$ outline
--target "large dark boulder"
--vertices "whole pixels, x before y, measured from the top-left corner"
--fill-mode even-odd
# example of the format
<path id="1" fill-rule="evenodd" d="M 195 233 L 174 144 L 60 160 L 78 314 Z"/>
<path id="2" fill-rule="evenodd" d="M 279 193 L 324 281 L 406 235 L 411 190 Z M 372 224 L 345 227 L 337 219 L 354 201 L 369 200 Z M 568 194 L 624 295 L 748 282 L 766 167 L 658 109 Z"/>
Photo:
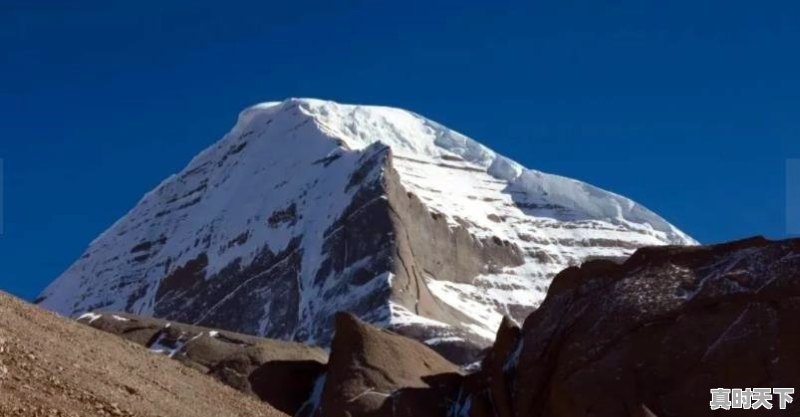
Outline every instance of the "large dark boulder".
<path id="1" fill-rule="evenodd" d="M 692 416 L 715 415 L 709 408 L 710 388 L 797 387 L 800 383 L 800 276 L 800 240 L 772 242 L 760 237 L 726 244 L 703 247 L 670 247 L 641 249 L 621 266 L 607 261 L 592 262 L 562 272 L 555 278 L 545 302 L 524 324 L 522 346 L 518 361 L 512 356 L 514 413 L 517 417 Z M 779 412 L 776 399 L 773 411 L 753 410 L 748 415 L 768 415 Z"/>
<path id="2" fill-rule="evenodd" d="M 460 369 L 420 342 L 362 322 L 350 314 L 341 313 L 336 316 L 336 331 L 333 341 L 320 410 L 324 417 L 378 416 L 411 417 L 445 416 L 450 405 L 448 398 L 455 397 L 461 380 Z"/>
<path id="3" fill-rule="evenodd" d="M 521 335 L 521 329 L 509 318 L 505 316 L 498 330 L 497 337 L 494 345 L 489 351 L 482 362 L 481 373 L 485 378 L 488 385 L 488 391 L 494 413 L 498 417 L 513 417 L 512 403 L 509 384 L 511 377 L 507 363 L 517 351 Z"/>

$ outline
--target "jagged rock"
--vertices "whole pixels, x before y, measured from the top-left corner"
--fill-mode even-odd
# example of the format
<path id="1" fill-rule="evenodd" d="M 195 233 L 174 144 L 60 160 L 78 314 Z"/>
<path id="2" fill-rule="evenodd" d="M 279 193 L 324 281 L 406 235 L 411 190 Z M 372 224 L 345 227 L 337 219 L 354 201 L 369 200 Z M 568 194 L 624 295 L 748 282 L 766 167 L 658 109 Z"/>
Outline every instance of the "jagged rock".
<path id="1" fill-rule="evenodd" d="M 510 382 L 513 376 L 508 368 L 507 364 L 512 356 L 517 353 L 520 339 L 520 329 L 509 317 L 505 317 L 498 329 L 494 345 L 486 352 L 478 370 L 465 376 L 461 382 L 458 396 L 452 399 L 452 405 L 448 416 L 457 417 L 514 417 Z"/>
<path id="2" fill-rule="evenodd" d="M 121 313 L 89 313 L 80 317 L 78 321 L 93 327 L 122 337 L 143 346 L 156 353 L 164 354 L 190 367 L 207 374 L 238 390 L 255 396 L 287 414 L 294 415 L 308 398 L 316 380 L 324 371 L 327 355 L 323 350 L 295 343 L 266 339 L 212 329 Z"/>
<path id="3" fill-rule="evenodd" d="M 489 387 L 489 393 L 495 416 L 500 417 L 513 417 L 512 402 L 508 371 L 506 365 L 519 346 L 521 330 L 511 319 L 505 316 L 498 330 L 497 337 L 493 346 L 487 354 L 482 363 L 481 372 L 485 377 Z"/>
<path id="4" fill-rule="evenodd" d="M 514 415 L 520 417 L 691 416 L 718 415 L 709 408 L 710 388 L 797 387 L 800 383 L 800 283 L 800 240 L 769 241 L 760 237 L 725 244 L 703 247 L 669 247 L 641 249 L 621 265 L 605 262 L 590 262 L 581 267 L 569 268 L 556 277 L 545 302 L 524 324 L 522 348 L 518 362 L 512 356 Z M 752 415 L 782 415 L 776 406 L 771 412 L 752 410 Z"/>
<path id="5" fill-rule="evenodd" d="M 321 399 L 320 414 L 325 417 L 344 417 L 357 416 L 432 417 L 445 415 L 450 405 L 447 398 L 455 398 L 461 378 L 460 369 L 426 346 L 416 341 L 362 322 L 350 314 L 343 313 L 336 315 L 336 331 L 332 346 L 330 360 Z"/>
<path id="6" fill-rule="evenodd" d="M 277 339 L 330 345 L 335 312 L 348 311 L 369 322 L 420 340 L 459 364 L 473 363 L 489 345 L 504 313 L 521 322 L 540 303 L 553 276 L 567 266 L 595 258 L 624 258 L 641 245 L 692 244 L 693 240 L 649 210 L 625 198 L 578 181 L 525 168 L 461 134 L 408 111 L 384 107 L 344 105 L 312 99 L 290 99 L 283 102 L 259 104 L 242 112 L 234 128 L 221 140 L 195 157 L 184 170 L 164 181 L 90 245 L 84 254 L 36 299 L 43 306 L 69 316 L 97 310 L 123 311 Z"/>

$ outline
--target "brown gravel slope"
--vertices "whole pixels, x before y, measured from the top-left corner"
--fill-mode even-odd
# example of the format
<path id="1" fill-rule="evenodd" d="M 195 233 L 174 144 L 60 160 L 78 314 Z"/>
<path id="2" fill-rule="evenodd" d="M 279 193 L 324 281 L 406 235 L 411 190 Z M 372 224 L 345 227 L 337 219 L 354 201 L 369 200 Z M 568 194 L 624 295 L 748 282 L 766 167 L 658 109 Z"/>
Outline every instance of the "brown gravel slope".
<path id="1" fill-rule="evenodd" d="M 198 372 L 160 355 L 153 354 L 135 344 L 55 315 L 0 292 L 0 416 L 77 416 L 196 417 L 250 416 L 279 417 L 285 415 Z"/>

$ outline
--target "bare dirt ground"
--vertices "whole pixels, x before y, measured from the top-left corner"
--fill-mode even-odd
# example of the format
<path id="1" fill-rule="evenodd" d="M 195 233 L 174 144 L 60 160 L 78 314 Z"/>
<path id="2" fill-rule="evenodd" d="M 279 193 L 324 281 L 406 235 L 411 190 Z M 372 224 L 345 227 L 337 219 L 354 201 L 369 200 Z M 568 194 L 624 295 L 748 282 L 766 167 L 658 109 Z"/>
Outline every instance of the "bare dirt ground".
<path id="1" fill-rule="evenodd" d="M 0 292 L 0 417 L 13 416 L 37 417 L 41 416 L 76 417 L 99 416 L 142 417 L 203 417 L 242 416 L 281 417 L 285 415 L 202 374 L 164 356 L 153 354 L 141 347 L 116 336 L 99 331 L 53 314 Z"/>

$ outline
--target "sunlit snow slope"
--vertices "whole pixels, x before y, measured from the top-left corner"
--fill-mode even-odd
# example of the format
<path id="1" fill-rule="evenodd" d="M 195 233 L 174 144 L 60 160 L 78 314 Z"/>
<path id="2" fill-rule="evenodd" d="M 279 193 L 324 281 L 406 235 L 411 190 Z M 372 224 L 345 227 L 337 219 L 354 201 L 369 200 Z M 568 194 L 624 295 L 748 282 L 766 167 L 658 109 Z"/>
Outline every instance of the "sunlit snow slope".
<path id="1" fill-rule="evenodd" d="M 42 293 L 41 305 L 69 316 L 100 309 L 145 314 L 271 337 L 326 344 L 330 341 L 331 317 L 338 310 L 348 310 L 373 323 L 392 328 L 422 340 L 457 360 L 465 360 L 491 339 L 503 314 L 521 319 L 540 303 L 553 275 L 566 267 L 594 257 L 625 257 L 639 246 L 696 243 L 665 220 L 629 199 L 571 179 L 527 169 L 456 132 L 413 113 L 388 107 L 346 105 L 311 99 L 292 99 L 281 102 L 259 104 L 242 112 L 235 127 L 223 139 L 194 158 L 182 172 L 167 179 L 89 246 L 84 255 Z"/>

